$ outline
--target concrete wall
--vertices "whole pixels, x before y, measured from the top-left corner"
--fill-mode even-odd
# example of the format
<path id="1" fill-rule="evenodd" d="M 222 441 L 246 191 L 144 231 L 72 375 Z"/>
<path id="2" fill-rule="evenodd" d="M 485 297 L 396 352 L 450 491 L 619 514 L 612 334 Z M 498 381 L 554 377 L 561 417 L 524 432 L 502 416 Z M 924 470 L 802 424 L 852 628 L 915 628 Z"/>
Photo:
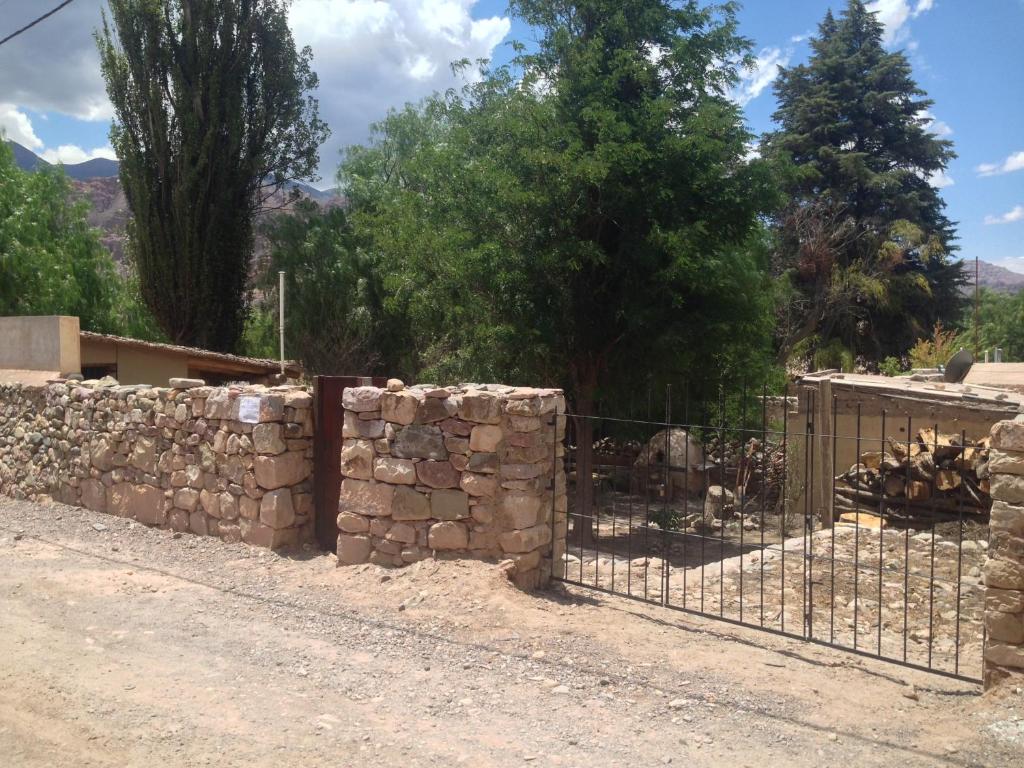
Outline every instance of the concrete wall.
<path id="1" fill-rule="evenodd" d="M 146 524 L 271 547 L 290 545 L 309 538 L 312 530 L 312 398 L 300 387 L 193 388 L 185 390 L 131 386 L 96 388 L 68 382 L 42 386 L 0 385 L 0 494 L 40 501 L 55 500 L 133 519 Z"/>
<path id="2" fill-rule="evenodd" d="M 79 335 L 80 331 L 78 318 L 65 316 L 23 316 L 19 317 L 0 317 L 0 368 L 26 370 L 53 371 L 59 373 L 76 373 L 80 371 Z"/>

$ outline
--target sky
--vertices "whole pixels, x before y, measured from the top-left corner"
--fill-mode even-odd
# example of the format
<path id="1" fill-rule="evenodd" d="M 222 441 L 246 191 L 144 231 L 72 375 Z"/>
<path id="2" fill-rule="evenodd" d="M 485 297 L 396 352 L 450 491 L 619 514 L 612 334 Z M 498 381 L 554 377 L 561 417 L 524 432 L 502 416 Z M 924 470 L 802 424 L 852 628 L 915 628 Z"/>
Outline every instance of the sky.
<path id="1" fill-rule="evenodd" d="M 942 177 L 934 179 L 948 205 L 947 213 L 958 225 L 960 256 L 985 260 L 1024 273 L 1024 0 L 876 0 L 869 4 L 886 26 L 886 45 L 909 56 L 917 82 L 935 102 L 931 110 L 932 131 L 953 141 L 958 155 Z M 370 124 L 383 118 L 389 110 L 459 83 L 448 66 L 452 60 L 490 58 L 501 64 L 511 56 L 509 40 L 531 41 L 532 31 L 507 13 L 505 0 L 295 0 L 289 12 L 296 43 L 313 47 L 321 114 L 333 132 L 321 151 L 320 187 L 332 186 L 342 147 L 368 140 Z M 70 6 L 0 48 L 0 130 L 48 160 L 75 163 L 94 157 L 114 157 L 107 138 L 112 112 L 101 77 L 92 32 L 99 25 L 103 0 L 76 0 Z M 778 68 L 805 62 L 810 52 L 808 39 L 829 7 L 839 12 L 845 0 L 746 0 L 739 14 L 740 33 L 749 39 L 758 64 L 743 77 L 732 96 L 744 109 L 750 130 L 757 135 L 771 129 L 775 103 L 771 85 Z M 57 4 L 54 0 L 0 0 L 0 38 Z"/>

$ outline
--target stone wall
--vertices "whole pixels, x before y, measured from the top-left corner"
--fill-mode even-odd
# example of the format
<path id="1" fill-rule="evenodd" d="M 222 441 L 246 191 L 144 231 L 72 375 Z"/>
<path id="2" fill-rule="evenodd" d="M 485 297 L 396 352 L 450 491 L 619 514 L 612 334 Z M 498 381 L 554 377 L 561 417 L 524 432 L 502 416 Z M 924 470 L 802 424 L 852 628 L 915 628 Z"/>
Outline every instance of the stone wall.
<path id="1" fill-rule="evenodd" d="M 339 564 L 370 562 L 398 566 L 432 556 L 467 557 L 508 561 L 511 576 L 521 587 L 532 588 L 548 582 L 552 555 L 562 557 L 566 530 L 565 476 L 562 466 L 564 425 L 564 399 L 561 390 L 504 387 L 493 385 L 450 387 L 407 387 L 392 379 L 386 389 L 364 386 L 343 390 L 344 416 L 338 550 Z"/>
<path id="2" fill-rule="evenodd" d="M 1019 684 L 1024 675 L 1024 415 L 1013 420 L 999 422 L 992 428 L 989 467 L 993 503 L 990 520 L 990 543 L 983 573 L 985 588 L 985 622 L 987 637 L 984 659 L 984 680 L 986 688 L 1012 677 Z"/>
<path id="3" fill-rule="evenodd" d="M 310 394 L 300 387 L 186 388 L 190 382 L 179 382 L 180 388 L 154 388 L 143 386 L 100 386 L 101 382 L 78 383 L 68 381 L 40 387 L 0 384 L 0 494 L 41 501 L 50 499 L 138 520 L 142 523 L 268 547 L 286 546 L 307 539 L 312 529 L 311 463 L 313 426 Z"/>

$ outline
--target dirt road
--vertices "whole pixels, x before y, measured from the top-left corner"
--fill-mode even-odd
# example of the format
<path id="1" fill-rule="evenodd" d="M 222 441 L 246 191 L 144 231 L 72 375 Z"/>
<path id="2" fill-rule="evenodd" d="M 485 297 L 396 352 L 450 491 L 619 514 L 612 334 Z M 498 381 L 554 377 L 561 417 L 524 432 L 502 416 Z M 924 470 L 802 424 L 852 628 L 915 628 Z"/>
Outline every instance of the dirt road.
<path id="1" fill-rule="evenodd" d="M 531 597 L 513 590 L 489 565 L 430 561 L 397 572 L 367 567 L 336 569 L 332 557 L 310 552 L 289 557 L 200 537 L 174 535 L 80 509 L 0 500 L 0 763 L 12 766 L 423 766 L 445 764 L 480 766 L 645 766 L 653 764 L 755 766 L 1024 765 L 1024 694 L 982 697 L 975 686 L 614 598 L 563 590 Z"/>

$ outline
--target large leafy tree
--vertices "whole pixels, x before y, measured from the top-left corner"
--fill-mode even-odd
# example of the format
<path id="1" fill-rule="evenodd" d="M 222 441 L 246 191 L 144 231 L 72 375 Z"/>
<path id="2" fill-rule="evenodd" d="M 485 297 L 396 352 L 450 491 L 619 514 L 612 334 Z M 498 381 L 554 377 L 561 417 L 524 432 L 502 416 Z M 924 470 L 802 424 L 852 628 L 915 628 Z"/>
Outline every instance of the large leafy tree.
<path id="1" fill-rule="evenodd" d="M 285 325 L 285 342 L 290 354 L 296 356 L 309 374 L 409 375 L 413 346 L 408 339 L 405 314 L 386 291 L 383 267 L 377 261 L 377 252 L 365 248 L 353 231 L 345 210 L 336 206 L 324 211 L 311 201 L 301 201 L 290 214 L 279 214 L 269 219 L 264 232 L 271 252 L 258 276 L 257 285 L 262 291 L 262 299 L 256 307 L 246 332 L 247 351 L 261 356 L 276 357 L 278 341 L 277 316 L 278 271 L 284 271 L 288 309 Z"/>
<path id="2" fill-rule="evenodd" d="M 373 233 L 375 245 L 392 255 L 391 290 L 407 300 L 429 365 L 477 380 L 498 378 L 566 385 L 578 415 L 594 415 L 598 398 L 645 387 L 650 378 L 719 372 L 734 357 L 752 357 L 763 330 L 766 263 L 753 243 L 759 237 L 758 213 L 766 208 L 771 188 L 762 164 L 745 160 L 748 137 L 739 110 L 726 96 L 747 51 L 747 42 L 737 35 L 733 4 L 704 8 L 696 2 L 671 3 L 660 0 L 514 0 L 510 9 L 539 33 L 536 52 L 520 52 L 511 66 L 489 70 L 478 84 L 391 116 L 379 129 L 374 146 L 351 152 L 342 174 L 359 223 Z M 588 447 L 593 421 L 580 418 L 577 444 Z M 589 476 L 588 450 L 580 453 L 580 476 Z"/>
<path id="3" fill-rule="evenodd" d="M 110 137 L 120 160 L 120 177 L 132 214 L 129 251 L 136 266 L 144 299 L 171 341 L 221 350 L 233 350 L 243 330 L 248 300 L 246 288 L 252 254 L 254 216 L 265 202 L 291 179 L 313 178 L 318 159 L 317 149 L 328 133 L 310 93 L 317 85 L 309 48 L 297 51 L 287 21 L 285 0 L 109 0 L 110 13 L 97 37 L 107 89 L 117 115 Z"/>
<path id="4" fill-rule="evenodd" d="M 516 0 L 510 9 L 539 32 L 537 52 L 521 52 L 510 66 L 489 70 L 479 83 L 394 114 L 378 127 L 372 147 L 351 149 L 341 173 L 358 225 L 391 260 L 390 291 L 409 303 L 422 338 L 423 361 L 430 370 L 478 378 L 497 376 L 569 386 L 577 409 L 589 414 L 597 397 L 625 377 L 635 382 L 650 372 L 680 371 L 687 363 L 747 344 L 763 309 L 763 251 L 749 246 L 759 234 L 757 214 L 767 206 L 771 188 L 763 166 L 745 161 L 747 135 L 738 109 L 726 96 L 748 44 L 737 35 L 732 4 L 705 9 L 695 2 L 586 0 L 571 2 Z"/>
<path id="5" fill-rule="evenodd" d="M 78 316 L 84 329 L 100 332 L 131 333 L 145 338 L 154 334 L 148 314 L 135 300 L 131 284 L 120 276 L 111 257 L 100 241 L 97 231 L 89 227 L 86 218 L 86 203 L 74 198 L 70 184 L 61 168 L 43 168 L 31 173 L 19 170 L 10 148 L 0 135 L 0 315 L 66 314 Z"/>
<path id="6" fill-rule="evenodd" d="M 903 53 L 886 51 L 882 44 L 883 26 L 860 0 L 850 0 L 840 19 L 828 13 L 811 42 L 813 53 L 807 64 L 781 70 L 774 88 L 780 105 L 775 115 L 781 129 L 765 137 L 764 152 L 773 159 L 791 161 L 795 167 L 785 175 L 789 204 L 779 215 L 777 271 L 789 279 L 794 292 L 779 318 L 783 356 L 795 349 L 836 346 L 871 359 L 902 353 L 937 322 L 954 322 L 962 309 L 959 289 L 965 281 L 960 262 L 952 259 L 955 235 L 934 182 L 954 156 L 951 143 L 929 131 L 931 102 L 913 80 L 910 65 Z"/>

